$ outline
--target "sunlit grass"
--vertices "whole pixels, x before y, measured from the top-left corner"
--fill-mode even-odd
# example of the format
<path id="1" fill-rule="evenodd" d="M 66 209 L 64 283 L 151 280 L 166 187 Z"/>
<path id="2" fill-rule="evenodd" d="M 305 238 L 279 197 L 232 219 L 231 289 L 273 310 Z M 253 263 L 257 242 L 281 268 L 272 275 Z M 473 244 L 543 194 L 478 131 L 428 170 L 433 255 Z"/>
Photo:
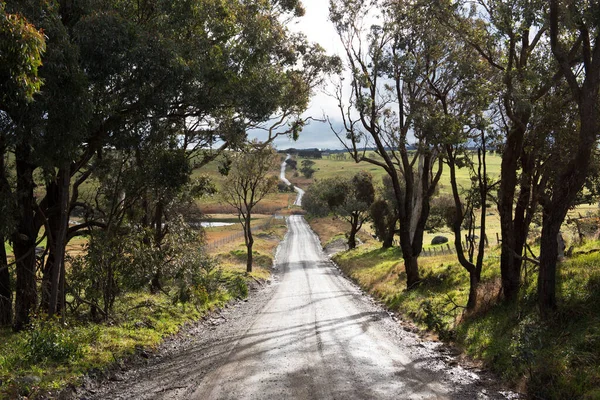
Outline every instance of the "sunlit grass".
<path id="1" fill-rule="evenodd" d="M 420 258 L 421 285 L 408 292 L 405 287 L 406 277 L 399 249 L 382 250 L 375 245 L 368 245 L 355 250 L 339 253 L 333 259 L 347 275 L 366 290 L 381 300 L 391 309 L 410 319 L 422 327 L 436 332 L 442 338 L 453 341 L 469 355 L 479 359 L 500 376 L 520 390 L 525 390 L 535 398 L 554 399 L 577 398 L 596 399 L 600 393 L 600 252 L 579 255 L 560 263 L 558 277 L 558 312 L 546 321 L 540 319 L 536 303 L 536 270 L 529 265 L 529 277 L 524 283 L 521 298 L 517 306 L 508 306 L 498 302 L 500 286 L 499 247 L 490 247 L 486 258 L 479 293 L 479 307 L 473 312 L 465 315 L 463 307 L 468 299 L 468 275 L 452 255 Z M 574 249 L 578 252 L 600 249 L 600 241 L 589 241 Z"/>

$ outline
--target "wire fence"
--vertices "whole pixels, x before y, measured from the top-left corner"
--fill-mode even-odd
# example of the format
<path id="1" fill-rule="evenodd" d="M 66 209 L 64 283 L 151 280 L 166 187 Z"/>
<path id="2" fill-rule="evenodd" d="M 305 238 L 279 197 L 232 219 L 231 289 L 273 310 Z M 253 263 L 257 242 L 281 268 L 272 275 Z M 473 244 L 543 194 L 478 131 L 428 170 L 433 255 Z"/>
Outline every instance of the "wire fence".
<path id="1" fill-rule="evenodd" d="M 423 248 L 421 252 L 420 257 L 431 257 L 443 255 L 447 255 L 456 254 L 456 248 L 448 243 L 438 246 L 434 246 L 427 248 Z M 466 250 L 470 244 L 464 241 L 462 243 L 462 248 Z M 502 242 L 498 234 L 496 234 L 496 244 L 498 245 Z M 479 245 L 479 241 L 475 240 L 472 245 L 477 249 Z M 487 239 L 483 239 L 486 241 L 485 246 L 486 248 L 490 246 L 490 244 Z M 399 246 L 399 242 L 394 241 L 394 245 Z"/>
<path id="2" fill-rule="evenodd" d="M 211 250 L 216 249 L 224 245 L 229 243 L 240 239 L 244 237 L 244 232 L 240 231 L 231 235 L 209 242 L 206 246 L 206 248 Z M 257 231 L 269 229 L 271 225 L 274 218 L 276 218 L 276 215 L 271 215 L 267 221 L 261 224 L 256 226 L 252 226 L 251 229 L 252 233 Z"/>

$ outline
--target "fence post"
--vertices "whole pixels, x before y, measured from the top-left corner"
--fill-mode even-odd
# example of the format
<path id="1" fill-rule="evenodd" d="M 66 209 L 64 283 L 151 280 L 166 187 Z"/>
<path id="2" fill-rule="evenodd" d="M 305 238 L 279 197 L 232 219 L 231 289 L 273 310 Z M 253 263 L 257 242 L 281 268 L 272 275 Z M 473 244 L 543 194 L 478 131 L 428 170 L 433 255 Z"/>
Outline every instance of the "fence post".
<path id="1" fill-rule="evenodd" d="M 500 238 L 498 232 L 496 232 L 497 244 L 500 244 Z"/>

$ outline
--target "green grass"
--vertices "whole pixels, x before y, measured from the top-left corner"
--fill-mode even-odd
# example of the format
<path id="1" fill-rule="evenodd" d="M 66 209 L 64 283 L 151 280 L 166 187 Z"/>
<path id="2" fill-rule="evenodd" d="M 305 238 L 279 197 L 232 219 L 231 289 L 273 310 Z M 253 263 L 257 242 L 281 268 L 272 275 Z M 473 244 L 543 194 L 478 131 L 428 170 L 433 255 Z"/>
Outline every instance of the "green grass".
<path id="1" fill-rule="evenodd" d="M 173 304 L 173 297 L 163 293 L 152 295 L 146 292 L 125 293 L 117 298 L 111 318 L 105 323 L 98 324 L 82 321 L 87 312 L 84 305 L 75 315 L 68 315 L 66 328 L 60 328 L 57 323 L 41 326 L 45 321 L 41 320 L 34 330 L 17 333 L 0 328 L 0 399 L 13 399 L 22 396 L 33 398 L 61 389 L 70 384 L 77 385 L 85 374 L 95 370 L 100 371 L 141 349 L 154 349 L 167 337 L 178 332 L 185 323 L 196 321 L 209 310 L 222 305 L 234 296 L 229 290 L 222 289 L 201 304 L 183 303 Z M 213 255 L 222 269 L 221 281 L 225 280 L 236 285 L 234 289 L 235 296 L 247 294 L 247 286 L 239 281 L 251 284 L 256 280 L 265 280 L 269 278 L 274 256 L 274 250 L 287 229 L 284 221 L 275 221 L 270 228 L 255 234 L 255 261 L 253 274 L 245 274 L 245 245 L 241 242 L 232 242 L 216 250 Z M 36 352 L 32 351 L 32 343 L 37 343 Z M 35 383 L 23 378 L 34 377 Z M 46 353 L 49 357 L 37 357 Z"/>
<path id="2" fill-rule="evenodd" d="M 411 319 L 423 328 L 435 331 L 441 338 L 454 341 L 469 355 L 481 360 L 496 373 L 518 389 L 526 390 L 532 398 L 555 399 L 600 399 L 600 285 L 600 253 L 578 255 L 560 264 L 558 290 L 559 311 L 547 321 L 542 321 L 538 313 L 535 300 L 537 276 L 532 272 L 524 285 L 518 306 L 508 306 L 497 303 L 499 280 L 498 249 L 492 248 L 486 258 L 479 295 L 479 308 L 469 315 L 464 314 L 462 309 L 455 306 L 466 304 L 468 293 L 468 275 L 452 255 L 420 258 L 420 266 L 423 283 L 416 289 L 409 292 L 405 290 L 405 277 L 400 251 L 396 249 L 383 250 L 371 245 L 356 250 L 340 253 L 333 258 L 350 277 L 392 309 Z M 600 242 L 592 241 L 585 244 L 575 250 L 600 249 Z"/>
<path id="3" fill-rule="evenodd" d="M 196 320 L 207 310 L 223 303 L 229 299 L 228 293 L 222 293 L 201 307 L 196 307 L 191 304 L 173 304 L 171 298 L 163 294 L 155 295 L 144 293 L 130 293 L 119 298 L 112 318 L 105 324 L 81 323 L 74 319 L 68 318 L 68 328 L 59 328 L 57 323 L 53 328 L 58 330 L 58 337 L 77 343 L 79 353 L 67 359 L 55 360 L 51 358 L 32 359 L 30 348 L 32 332 L 14 333 L 7 329 L 0 330 L 1 341 L 0 346 L 0 399 L 9 399 L 21 396 L 35 396 L 50 390 L 58 389 L 70 384 L 76 384 L 85 373 L 93 369 L 102 369 L 125 356 L 132 354 L 139 348 L 154 349 L 164 338 L 177 332 L 184 323 Z M 55 351 L 66 344 L 51 336 L 52 341 L 46 344 Z M 37 377 L 40 381 L 33 384 L 24 383 L 23 377 Z M 38 328 L 35 332 L 45 331 Z"/>
<path id="4" fill-rule="evenodd" d="M 381 178 L 385 175 L 385 171 L 379 167 L 365 162 L 357 163 L 350 159 L 342 160 L 337 160 L 332 157 L 314 160 L 316 165 L 313 167 L 316 171 L 314 175 L 314 179 L 322 179 L 341 176 L 344 177 L 350 177 L 361 171 L 366 171 L 372 174 L 376 183 L 381 183 Z M 501 157 L 499 155 L 488 153 L 487 158 L 487 167 L 488 175 L 493 178 L 499 178 L 500 174 Z M 440 181 L 439 188 L 440 193 L 451 194 L 450 177 L 448 167 L 444 166 L 443 173 Z M 457 170 L 457 182 L 460 187 L 465 188 L 470 188 L 470 173 L 468 168 L 463 168 Z M 299 165 L 302 159 L 298 159 Z"/>

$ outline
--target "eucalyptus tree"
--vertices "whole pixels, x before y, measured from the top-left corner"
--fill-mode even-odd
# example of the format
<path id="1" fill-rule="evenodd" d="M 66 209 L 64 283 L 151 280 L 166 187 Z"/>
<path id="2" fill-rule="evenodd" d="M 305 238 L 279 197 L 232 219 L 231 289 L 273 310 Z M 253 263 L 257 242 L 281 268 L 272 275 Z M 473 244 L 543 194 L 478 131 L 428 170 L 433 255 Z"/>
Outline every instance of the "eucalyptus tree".
<path id="1" fill-rule="evenodd" d="M 498 75 L 501 83 L 498 105 L 501 117 L 498 121 L 503 129 L 503 141 L 501 171 L 498 192 L 498 207 L 500 216 L 502 238 L 501 263 L 502 291 L 506 302 L 514 302 L 518 297 L 521 279 L 521 268 L 526 255 L 528 231 L 546 182 L 537 171 L 545 155 L 535 143 L 539 140 L 531 122 L 536 105 L 563 77 L 552 60 L 547 35 L 549 26 L 545 17 L 546 1 L 521 1 L 479 0 L 474 4 L 467 2 L 433 2 L 432 15 L 458 33 L 468 45 L 478 53 Z"/>
<path id="2" fill-rule="evenodd" d="M 437 138 L 441 132 L 423 123 L 427 121 L 425 104 L 427 95 L 424 89 L 425 82 L 419 73 L 418 60 L 422 59 L 427 44 L 422 35 L 428 18 L 421 7 L 409 2 L 361 1 L 331 1 L 330 17 L 336 28 L 345 50 L 347 63 L 351 74 L 350 93 L 345 99 L 341 86 L 336 94 L 344 128 L 334 132 L 356 162 L 366 162 L 383 168 L 390 178 L 398 205 L 400 227 L 399 236 L 407 278 L 407 288 L 413 288 L 420 280 L 417 259 L 422 250 L 424 229 L 430 211 L 430 202 L 442 173 L 443 166 L 440 147 Z M 373 158 L 365 149 L 374 146 L 378 158 Z M 376 24 L 367 29 L 368 17 L 376 18 Z M 411 134 L 415 139 L 415 151 L 411 149 Z"/>
<path id="3" fill-rule="evenodd" d="M 477 290 L 481 277 L 485 248 L 487 203 L 493 184 L 487 174 L 486 156 L 489 140 L 488 133 L 492 130 L 494 97 L 498 92 L 494 73 L 473 48 L 467 45 L 458 34 L 434 19 L 426 27 L 420 35 L 424 44 L 421 51 L 424 56 L 415 60 L 415 70 L 422 78 L 426 94 L 422 103 L 418 110 L 419 125 L 427 127 L 433 132 L 437 132 L 437 141 L 444 150 L 443 158 L 449 169 L 451 191 L 454 207 L 444 213 L 454 234 L 454 241 L 459 262 L 468 271 L 470 278 L 470 288 L 467 309 L 473 309 L 477 302 Z M 460 188 L 457 178 L 458 168 L 468 168 L 471 176 L 472 187 Z M 479 243 L 475 244 L 476 213 L 479 213 Z M 463 247 L 462 230 L 465 224 L 469 232 Z M 473 152 L 475 146 L 477 151 Z"/>
<path id="4" fill-rule="evenodd" d="M 243 228 L 245 242 L 247 250 L 247 262 L 246 269 L 248 273 L 252 272 L 253 262 L 253 249 L 254 239 L 252 233 L 252 214 L 255 206 L 268 195 L 276 191 L 278 179 L 272 172 L 277 169 L 279 158 L 275 150 L 270 146 L 254 142 L 233 155 L 232 167 L 225 181 L 221 192 L 224 201 L 236 209 L 240 223 Z"/>
<path id="5" fill-rule="evenodd" d="M 552 51 L 568 86 L 577 114 L 576 118 L 570 126 L 573 130 L 567 141 L 570 145 L 566 146 L 561 154 L 560 163 L 555 165 L 552 183 L 542 195 L 541 202 L 544 211 L 543 220 L 538 287 L 539 304 L 541 311 L 545 314 L 556 308 L 556 271 L 558 248 L 557 237 L 567 212 L 573 205 L 586 180 L 594 151 L 597 145 L 600 128 L 600 6 L 597 2 L 574 2 L 567 5 L 554 0 L 550 4 L 550 10 L 548 20 Z"/>
<path id="6" fill-rule="evenodd" d="M 77 61 L 76 49 L 69 40 L 69 34 L 61 19 L 58 6 L 54 3 L 33 1 L 23 2 L 6 2 L 6 8 L 9 12 L 21 14 L 37 27 L 42 29 L 48 38 L 46 51 L 42 58 L 43 67 L 39 68 L 39 75 L 44 84 L 43 91 L 35 97 L 35 101 L 26 103 L 16 102 L 7 105 L 4 110 L 12 127 L 9 140 L 15 157 L 16 186 L 14 192 L 17 218 L 16 227 L 11 236 L 16 263 L 15 328 L 20 329 L 27 323 L 30 314 L 37 305 L 35 249 L 41 227 L 48 224 L 48 217 L 53 214 L 65 224 L 69 221 L 64 208 L 55 203 L 48 205 L 45 199 L 38 203 L 34 196 L 34 171 L 39 168 L 46 184 L 55 181 L 57 176 L 62 177 L 62 182 L 69 181 L 69 172 L 65 168 L 82 138 L 88 102 L 85 96 L 85 80 Z M 49 246 L 57 249 L 64 248 L 65 226 L 55 236 L 46 231 Z M 54 275 L 54 283 L 60 281 L 60 276 Z M 54 290 L 55 305 L 58 297 L 58 291 Z M 65 270 L 59 264 L 58 269 Z"/>
<path id="7" fill-rule="evenodd" d="M 12 108 L 16 103 L 24 104 L 33 100 L 33 96 L 39 91 L 42 82 L 38 75 L 38 69 L 41 64 L 41 58 L 45 48 L 45 40 L 43 34 L 33 25 L 19 14 L 10 14 L 5 11 L 5 2 L 0 2 L 0 326 L 12 324 L 12 289 L 5 245 L 6 238 L 10 236 L 15 222 L 14 218 L 15 204 L 8 177 L 7 162 L 6 157 L 8 146 L 8 139 L 11 135 L 9 131 L 13 128 L 13 124 L 6 112 L 7 108 Z"/>
<path id="8" fill-rule="evenodd" d="M 370 208 L 375 200 L 375 189 L 373 185 L 372 174 L 362 171 L 349 178 L 330 178 L 320 180 L 310 186 L 303 198 L 303 206 L 309 214 L 316 216 L 325 216 L 331 214 L 337 216 L 350 224 L 350 229 L 347 235 L 348 248 L 353 250 L 356 246 L 356 235 L 370 216 Z"/>

